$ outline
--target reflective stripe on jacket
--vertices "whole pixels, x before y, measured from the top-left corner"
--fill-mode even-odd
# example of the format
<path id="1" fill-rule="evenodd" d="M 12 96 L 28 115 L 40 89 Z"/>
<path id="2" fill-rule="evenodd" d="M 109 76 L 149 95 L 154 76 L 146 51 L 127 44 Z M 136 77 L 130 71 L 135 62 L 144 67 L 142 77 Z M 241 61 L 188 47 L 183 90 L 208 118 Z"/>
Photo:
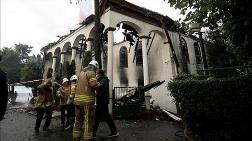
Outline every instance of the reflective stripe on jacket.
<path id="1" fill-rule="evenodd" d="M 74 100 L 74 104 L 77 105 L 83 106 L 86 105 L 90 105 L 94 104 L 94 90 L 97 85 L 96 75 L 97 74 L 93 71 L 87 70 L 89 71 L 81 71 L 79 77 L 79 79 L 77 83 L 75 96 Z"/>

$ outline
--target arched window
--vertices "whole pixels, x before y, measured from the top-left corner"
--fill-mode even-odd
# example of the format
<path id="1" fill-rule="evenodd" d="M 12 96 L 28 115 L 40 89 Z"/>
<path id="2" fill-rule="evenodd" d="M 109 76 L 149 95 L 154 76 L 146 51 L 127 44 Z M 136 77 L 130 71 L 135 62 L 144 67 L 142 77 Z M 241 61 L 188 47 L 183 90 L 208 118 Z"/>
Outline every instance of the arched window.
<path id="1" fill-rule="evenodd" d="M 182 38 L 180 39 L 181 45 L 181 50 L 183 58 L 186 63 L 190 63 L 189 55 L 186 41 L 184 38 Z"/>
<path id="2" fill-rule="evenodd" d="M 201 54 L 199 46 L 197 42 L 195 42 L 194 45 L 195 52 L 196 62 L 197 64 L 201 64 L 202 60 Z"/>
<path id="3" fill-rule="evenodd" d="M 127 69 L 128 65 L 128 55 L 127 48 L 124 46 L 120 48 L 120 67 L 125 68 L 126 67 Z"/>
<path id="4" fill-rule="evenodd" d="M 143 62 L 142 55 L 142 42 L 140 41 L 139 40 L 136 52 L 136 65 L 138 66 L 142 66 Z"/>

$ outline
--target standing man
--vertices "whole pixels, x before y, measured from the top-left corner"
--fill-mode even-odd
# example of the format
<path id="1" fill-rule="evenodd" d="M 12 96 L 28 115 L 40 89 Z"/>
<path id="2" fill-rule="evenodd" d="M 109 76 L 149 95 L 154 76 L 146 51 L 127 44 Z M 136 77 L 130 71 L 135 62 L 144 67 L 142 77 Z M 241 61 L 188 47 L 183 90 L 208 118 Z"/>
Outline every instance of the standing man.
<path id="1" fill-rule="evenodd" d="M 103 70 L 98 70 L 97 73 L 97 79 L 98 85 L 96 91 L 96 102 L 95 117 L 95 122 L 93 135 L 95 138 L 97 130 L 99 126 L 101 119 L 104 119 L 107 123 L 110 129 L 111 133 L 108 137 L 115 137 L 119 136 L 119 132 L 118 134 L 116 127 L 112 118 L 108 111 L 109 97 L 109 80 L 107 76 L 105 74 Z"/>
<path id="2" fill-rule="evenodd" d="M 76 91 L 76 87 L 77 77 L 78 76 L 74 75 L 73 76 L 72 75 L 70 79 L 71 83 L 71 91 L 69 97 L 68 95 L 67 106 L 67 115 L 69 119 L 69 123 L 68 127 L 65 128 L 65 130 L 72 130 L 74 125 L 75 115 L 75 110 L 74 99 Z"/>
<path id="3" fill-rule="evenodd" d="M 37 94 L 37 98 L 35 104 L 35 109 L 37 112 L 36 118 L 37 116 L 35 127 L 35 131 L 38 132 L 39 132 L 39 128 L 44 115 L 45 113 L 46 115 L 46 120 L 43 127 L 43 131 L 47 131 L 49 130 L 48 128 L 51 122 L 52 114 L 52 107 L 54 103 L 54 100 L 52 92 L 52 84 L 51 80 L 47 79 L 49 80 L 45 80 L 42 84 L 38 86 Z"/>
<path id="4" fill-rule="evenodd" d="M 66 113 L 67 107 L 67 102 L 68 98 L 70 95 L 70 85 L 68 84 L 69 80 L 67 78 L 63 78 L 62 82 L 62 86 L 58 89 L 57 94 L 57 95 L 60 99 L 61 117 L 61 123 L 63 128 L 65 128 L 65 126 L 68 126 L 69 122 L 68 114 L 66 117 L 65 111 Z M 67 120 L 65 123 L 65 120 L 67 116 Z"/>
<path id="5" fill-rule="evenodd" d="M 73 141 L 80 141 L 81 139 L 81 134 L 83 134 L 83 141 L 92 141 L 93 139 L 93 127 L 94 113 L 95 93 L 95 89 L 97 85 L 96 74 L 96 70 L 98 69 L 99 65 L 97 61 L 93 60 L 92 60 L 87 67 L 84 68 L 80 73 L 77 84 L 75 97 L 74 100 L 74 104 L 76 105 L 75 109 L 75 113 L 76 117 L 75 118 L 75 122 L 73 132 Z"/>
<path id="6" fill-rule="evenodd" d="M 0 99 L 0 122 L 3 119 L 6 111 L 8 99 L 8 91 L 7 78 L 7 74 L 0 69 L 0 92 L 1 90 Z M 0 62 L 2 58 L 2 57 L 0 54 Z"/>

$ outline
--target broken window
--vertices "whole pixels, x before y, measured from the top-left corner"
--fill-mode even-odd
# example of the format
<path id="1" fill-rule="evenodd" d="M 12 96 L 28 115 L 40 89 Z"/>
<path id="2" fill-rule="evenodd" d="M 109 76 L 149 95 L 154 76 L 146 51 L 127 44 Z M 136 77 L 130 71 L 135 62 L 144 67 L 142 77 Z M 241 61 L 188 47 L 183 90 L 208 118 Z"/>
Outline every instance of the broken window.
<path id="1" fill-rule="evenodd" d="M 196 60 L 196 64 L 201 64 L 202 60 L 201 54 L 199 46 L 197 42 L 194 43 L 195 54 Z"/>
<path id="2" fill-rule="evenodd" d="M 120 67 L 125 68 L 129 67 L 128 66 L 128 55 L 127 48 L 124 46 L 120 48 Z"/>
<path id="3" fill-rule="evenodd" d="M 181 50 L 183 58 L 185 62 L 186 63 L 190 63 L 189 55 L 186 41 L 185 39 L 181 37 L 180 41 L 181 39 L 180 43 L 181 41 Z"/>
<path id="4" fill-rule="evenodd" d="M 143 64 L 143 60 L 142 57 L 143 59 L 142 54 L 142 43 L 140 40 L 137 47 L 136 56 L 136 64 L 137 66 L 141 66 Z"/>

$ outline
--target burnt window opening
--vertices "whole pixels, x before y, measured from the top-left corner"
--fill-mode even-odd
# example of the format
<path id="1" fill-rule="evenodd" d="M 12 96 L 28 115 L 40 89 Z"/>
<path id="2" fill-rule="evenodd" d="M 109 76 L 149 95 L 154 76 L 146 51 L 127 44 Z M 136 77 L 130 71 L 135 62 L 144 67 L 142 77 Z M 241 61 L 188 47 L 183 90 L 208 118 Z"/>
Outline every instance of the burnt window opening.
<path id="1" fill-rule="evenodd" d="M 127 71 L 124 69 L 120 69 L 119 73 L 120 71 L 120 82 L 122 86 L 128 86 L 128 78 Z"/>
<path id="2" fill-rule="evenodd" d="M 137 30 L 133 27 L 127 24 L 123 23 L 118 23 L 120 24 L 117 24 L 116 28 L 117 30 L 115 32 L 115 37 L 117 34 L 119 38 L 115 38 L 115 42 L 116 44 L 122 42 L 129 41 L 131 47 L 132 46 L 135 44 L 135 40 L 138 36 Z"/>
<path id="3" fill-rule="evenodd" d="M 183 59 L 185 62 L 186 63 L 190 63 L 189 55 L 188 50 L 187 44 L 185 39 L 183 38 L 180 39 L 181 45 L 181 50 Z"/>
<path id="4" fill-rule="evenodd" d="M 142 50 L 142 43 L 140 40 L 137 47 L 136 56 L 136 65 L 138 66 L 142 66 L 143 64 Z"/>
<path id="5" fill-rule="evenodd" d="M 127 68 L 128 66 L 128 55 L 127 48 L 124 46 L 120 48 L 120 67 L 123 68 Z"/>
<path id="6" fill-rule="evenodd" d="M 202 60 L 201 52 L 200 51 L 199 45 L 196 41 L 194 44 L 195 55 L 196 59 L 196 64 L 201 64 Z"/>

